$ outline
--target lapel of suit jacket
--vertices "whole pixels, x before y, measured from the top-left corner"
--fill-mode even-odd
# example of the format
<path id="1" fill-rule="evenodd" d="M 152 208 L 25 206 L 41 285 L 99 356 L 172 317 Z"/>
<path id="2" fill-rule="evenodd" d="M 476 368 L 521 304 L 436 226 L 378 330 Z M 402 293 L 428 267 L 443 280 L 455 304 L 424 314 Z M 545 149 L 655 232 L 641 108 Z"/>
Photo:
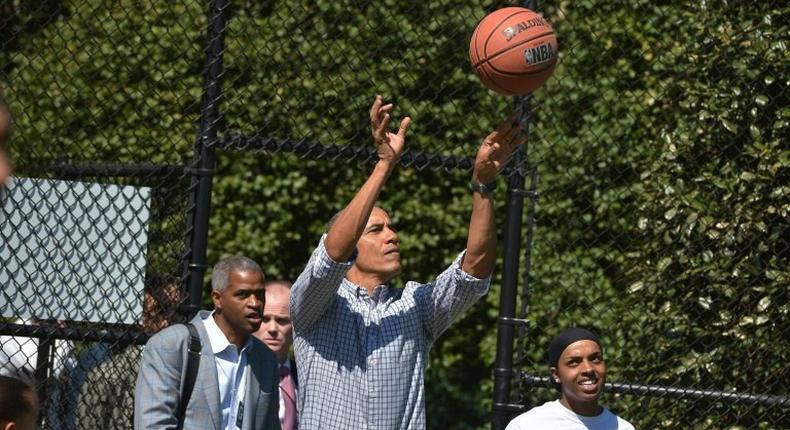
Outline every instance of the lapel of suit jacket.
<path id="1" fill-rule="evenodd" d="M 215 429 L 219 430 L 221 426 L 221 419 L 219 387 L 216 362 L 208 335 L 201 317 L 211 313 L 207 311 L 200 311 L 192 321 L 198 330 L 201 340 L 201 354 L 200 367 L 207 371 L 199 371 L 199 376 L 202 376 L 203 385 L 206 389 L 202 390 L 207 402 L 211 420 Z"/>
<path id="2" fill-rule="evenodd" d="M 294 384 L 294 386 L 297 390 L 299 385 L 298 380 L 298 371 L 295 358 L 289 358 L 291 372 L 291 376 Z"/>
<path id="3" fill-rule="evenodd" d="M 247 352 L 247 358 L 246 373 L 247 377 L 246 384 L 247 387 L 245 395 L 245 406 L 243 422 L 243 428 L 254 428 L 260 424 L 256 423 L 257 413 L 260 409 L 262 405 L 259 404 L 261 391 L 260 386 L 260 370 L 264 367 L 256 350 L 257 346 L 254 340 Z"/>

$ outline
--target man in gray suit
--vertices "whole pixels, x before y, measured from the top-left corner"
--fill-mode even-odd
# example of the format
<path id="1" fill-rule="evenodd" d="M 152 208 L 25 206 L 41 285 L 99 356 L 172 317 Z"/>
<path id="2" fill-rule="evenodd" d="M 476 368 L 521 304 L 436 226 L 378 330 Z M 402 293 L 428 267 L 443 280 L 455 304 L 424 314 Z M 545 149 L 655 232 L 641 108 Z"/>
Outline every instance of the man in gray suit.
<path id="1" fill-rule="evenodd" d="M 183 325 L 170 326 L 152 337 L 144 349 L 136 386 L 134 419 L 135 429 L 175 429 L 178 423 L 177 413 L 180 401 L 187 401 L 183 429 L 223 429 L 279 429 L 278 408 L 279 399 L 278 390 L 277 358 L 267 347 L 251 334 L 261 325 L 265 299 L 264 278 L 262 271 L 256 263 L 246 257 L 234 256 L 222 260 L 215 265 L 212 274 L 212 299 L 215 308 L 214 312 L 202 311 L 190 322 L 196 327 L 201 341 L 202 349 L 196 382 L 190 399 L 181 399 L 181 390 L 184 385 L 189 341 L 189 330 Z"/>

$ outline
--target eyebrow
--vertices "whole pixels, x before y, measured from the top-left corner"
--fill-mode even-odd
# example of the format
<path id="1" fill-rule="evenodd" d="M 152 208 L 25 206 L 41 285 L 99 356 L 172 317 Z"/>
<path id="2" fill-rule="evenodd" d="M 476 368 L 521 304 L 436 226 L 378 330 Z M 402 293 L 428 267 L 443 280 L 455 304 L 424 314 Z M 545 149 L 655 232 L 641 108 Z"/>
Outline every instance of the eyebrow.
<path id="1" fill-rule="evenodd" d="M 383 222 L 376 222 L 368 225 L 365 230 L 368 231 L 369 231 L 374 228 L 377 228 L 382 227 L 386 224 Z"/>
<path id="2" fill-rule="evenodd" d="M 595 351 L 597 352 L 590 353 L 585 355 L 580 353 L 578 354 L 569 355 L 568 357 L 569 359 L 574 358 L 581 358 L 599 355 L 599 356 L 603 356 L 603 352 L 601 351 Z"/>
<path id="3" fill-rule="evenodd" d="M 238 288 L 234 294 L 237 293 L 265 293 L 265 289 L 263 288 Z"/>
<path id="4" fill-rule="evenodd" d="M 383 221 L 378 221 L 367 225 L 365 230 L 368 230 L 375 227 L 381 227 L 385 226 L 385 225 L 394 230 L 396 229 L 396 225 L 395 223 L 391 221 L 387 222 Z"/>

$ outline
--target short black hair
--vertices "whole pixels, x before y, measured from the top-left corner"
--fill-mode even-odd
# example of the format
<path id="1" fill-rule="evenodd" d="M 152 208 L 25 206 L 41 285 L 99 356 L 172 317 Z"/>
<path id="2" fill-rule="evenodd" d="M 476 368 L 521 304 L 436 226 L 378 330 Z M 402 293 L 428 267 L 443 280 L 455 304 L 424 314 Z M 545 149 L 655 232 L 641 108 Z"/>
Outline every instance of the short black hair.
<path id="1" fill-rule="evenodd" d="M 339 211 L 335 213 L 331 219 L 325 224 L 325 228 L 324 233 L 327 233 L 337 220 L 342 214 L 344 212 L 345 208 L 344 208 Z M 381 206 L 376 205 L 372 208 L 374 209 L 376 208 L 380 209 L 389 215 L 389 212 L 383 209 Z"/>
<path id="2" fill-rule="evenodd" d="M 35 391 L 29 383 L 18 378 L 4 375 L 0 375 L 0 420 L 5 421 L 16 421 L 28 414 L 33 413 L 35 407 L 36 397 Z"/>

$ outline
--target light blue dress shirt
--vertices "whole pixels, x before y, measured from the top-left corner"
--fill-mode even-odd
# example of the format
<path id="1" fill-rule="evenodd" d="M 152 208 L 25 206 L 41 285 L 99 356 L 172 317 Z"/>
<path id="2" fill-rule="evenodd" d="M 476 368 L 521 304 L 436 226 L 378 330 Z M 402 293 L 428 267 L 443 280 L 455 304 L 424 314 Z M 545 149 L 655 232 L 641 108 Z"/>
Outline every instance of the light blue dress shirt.
<path id="1" fill-rule="evenodd" d="M 219 386 L 221 417 L 221 429 L 226 430 L 238 430 L 237 422 L 243 408 L 240 408 L 240 403 L 244 401 L 244 396 L 247 380 L 247 352 L 252 342 L 249 337 L 239 352 L 236 346 L 230 343 L 213 318 L 214 311 L 207 318 L 203 320 L 215 358 Z"/>

